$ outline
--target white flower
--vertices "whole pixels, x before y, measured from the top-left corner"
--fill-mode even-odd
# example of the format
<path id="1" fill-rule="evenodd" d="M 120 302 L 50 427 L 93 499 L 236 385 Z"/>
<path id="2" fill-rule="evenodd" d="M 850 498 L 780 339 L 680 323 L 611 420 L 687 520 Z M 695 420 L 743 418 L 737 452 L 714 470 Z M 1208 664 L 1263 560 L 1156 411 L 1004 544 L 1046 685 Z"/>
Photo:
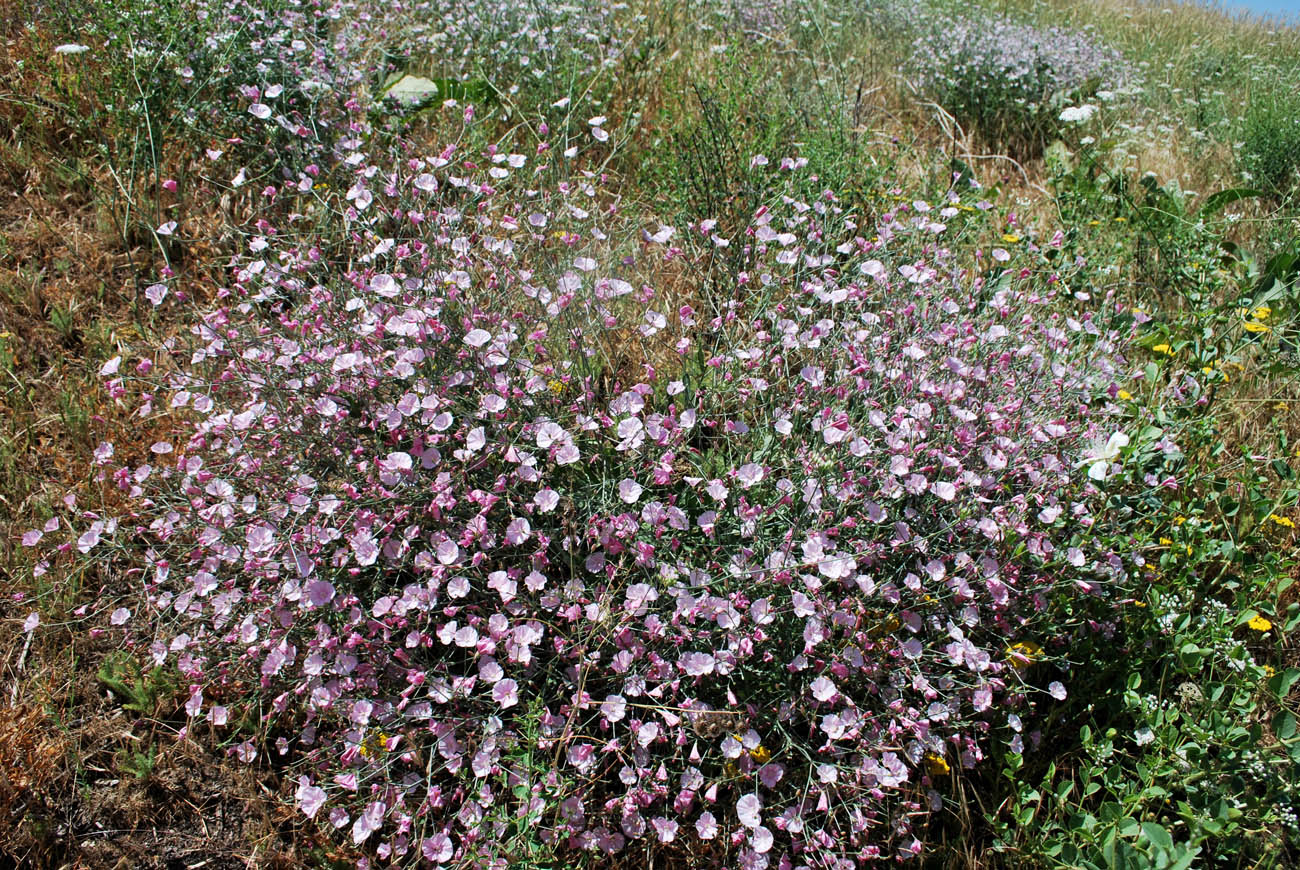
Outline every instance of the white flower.
<path id="1" fill-rule="evenodd" d="M 1065 108 L 1061 113 L 1059 117 L 1061 121 L 1068 123 L 1085 123 L 1097 112 L 1097 106 L 1090 104 L 1084 104 L 1079 106 L 1070 106 Z"/>
<path id="2" fill-rule="evenodd" d="M 1124 432 L 1115 432 L 1109 438 L 1103 447 L 1098 450 L 1085 451 L 1085 456 L 1075 466 L 1089 465 L 1088 477 L 1096 481 L 1103 481 L 1106 477 L 1110 464 L 1118 458 L 1122 449 L 1130 443 L 1129 437 Z"/>
<path id="3" fill-rule="evenodd" d="M 75 43 L 67 43 L 55 47 L 54 52 L 59 55 L 77 55 L 89 51 L 90 47 L 86 45 Z"/>

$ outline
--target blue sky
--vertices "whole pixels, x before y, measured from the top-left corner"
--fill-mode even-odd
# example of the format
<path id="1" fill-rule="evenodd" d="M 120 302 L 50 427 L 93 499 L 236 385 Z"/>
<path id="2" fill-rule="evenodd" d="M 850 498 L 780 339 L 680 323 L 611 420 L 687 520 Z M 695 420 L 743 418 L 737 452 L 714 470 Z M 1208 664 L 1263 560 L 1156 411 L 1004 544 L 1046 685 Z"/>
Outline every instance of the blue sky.
<path id="1" fill-rule="evenodd" d="M 1238 8 L 1258 14 L 1267 14 L 1300 22 L 1300 0 L 1221 0 L 1221 5 L 1227 9 Z"/>

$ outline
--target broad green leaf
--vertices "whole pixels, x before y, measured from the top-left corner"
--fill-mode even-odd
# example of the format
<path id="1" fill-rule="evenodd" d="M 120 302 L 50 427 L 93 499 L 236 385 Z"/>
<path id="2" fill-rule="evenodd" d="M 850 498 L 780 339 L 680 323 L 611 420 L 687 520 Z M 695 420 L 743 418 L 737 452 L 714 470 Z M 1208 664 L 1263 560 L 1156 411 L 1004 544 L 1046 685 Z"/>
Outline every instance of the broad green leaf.
<path id="1" fill-rule="evenodd" d="M 1282 710 L 1273 718 L 1273 732 L 1279 740 L 1285 741 L 1289 741 L 1295 738 L 1298 729 L 1296 716 L 1290 710 Z"/>
<path id="2" fill-rule="evenodd" d="M 1268 682 L 1269 687 L 1279 699 L 1285 699 L 1300 676 L 1300 669 L 1294 668 L 1288 668 L 1272 676 Z"/>
<path id="3" fill-rule="evenodd" d="M 1152 822 L 1142 822 L 1141 827 L 1147 841 L 1160 848 L 1167 849 L 1173 847 L 1173 840 L 1170 834 L 1161 826 Z"/>

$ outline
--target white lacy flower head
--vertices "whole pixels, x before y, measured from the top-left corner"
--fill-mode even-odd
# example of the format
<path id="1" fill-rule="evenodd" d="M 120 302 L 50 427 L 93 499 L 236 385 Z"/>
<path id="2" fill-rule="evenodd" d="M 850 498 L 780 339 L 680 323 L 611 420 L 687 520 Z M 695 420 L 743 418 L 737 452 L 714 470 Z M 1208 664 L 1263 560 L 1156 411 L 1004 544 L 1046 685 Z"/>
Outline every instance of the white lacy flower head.
<path id="1" fill-rule="evenodd" d="M 1097 106 L 1090 104 L 1084 104 L 1079 106 L 1070 106 L 1065 108 L 1061 113 L 1059 117 L 1060 120 L 1067 123 L 1085 123 L 1097 112 Z"/>
<path id="2" fill-rule="evenodd" d="M 54 52 L 59 55 L 76 55 L 86 52 L 90 50 L 89 46 L 76 43 L 67 43 L 55 47 Z"/>

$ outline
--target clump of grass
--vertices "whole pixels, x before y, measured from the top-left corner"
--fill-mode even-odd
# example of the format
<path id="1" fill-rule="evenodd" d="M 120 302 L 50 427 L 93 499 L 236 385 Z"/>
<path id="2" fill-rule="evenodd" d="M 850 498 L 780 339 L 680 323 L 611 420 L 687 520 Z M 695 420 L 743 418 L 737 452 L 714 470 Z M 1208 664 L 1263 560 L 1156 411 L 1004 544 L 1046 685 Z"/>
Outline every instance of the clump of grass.
<path id="1" fill-rule="evenodd" d="M 1274 197 L 1281 198 L 1293 193 L 1300 182 L 1300 91 L 1277 89 L 1252 101 L 1242 121 L 1241 142 L 1238 158 L 1240 168 L 1250 181 Z"/>

